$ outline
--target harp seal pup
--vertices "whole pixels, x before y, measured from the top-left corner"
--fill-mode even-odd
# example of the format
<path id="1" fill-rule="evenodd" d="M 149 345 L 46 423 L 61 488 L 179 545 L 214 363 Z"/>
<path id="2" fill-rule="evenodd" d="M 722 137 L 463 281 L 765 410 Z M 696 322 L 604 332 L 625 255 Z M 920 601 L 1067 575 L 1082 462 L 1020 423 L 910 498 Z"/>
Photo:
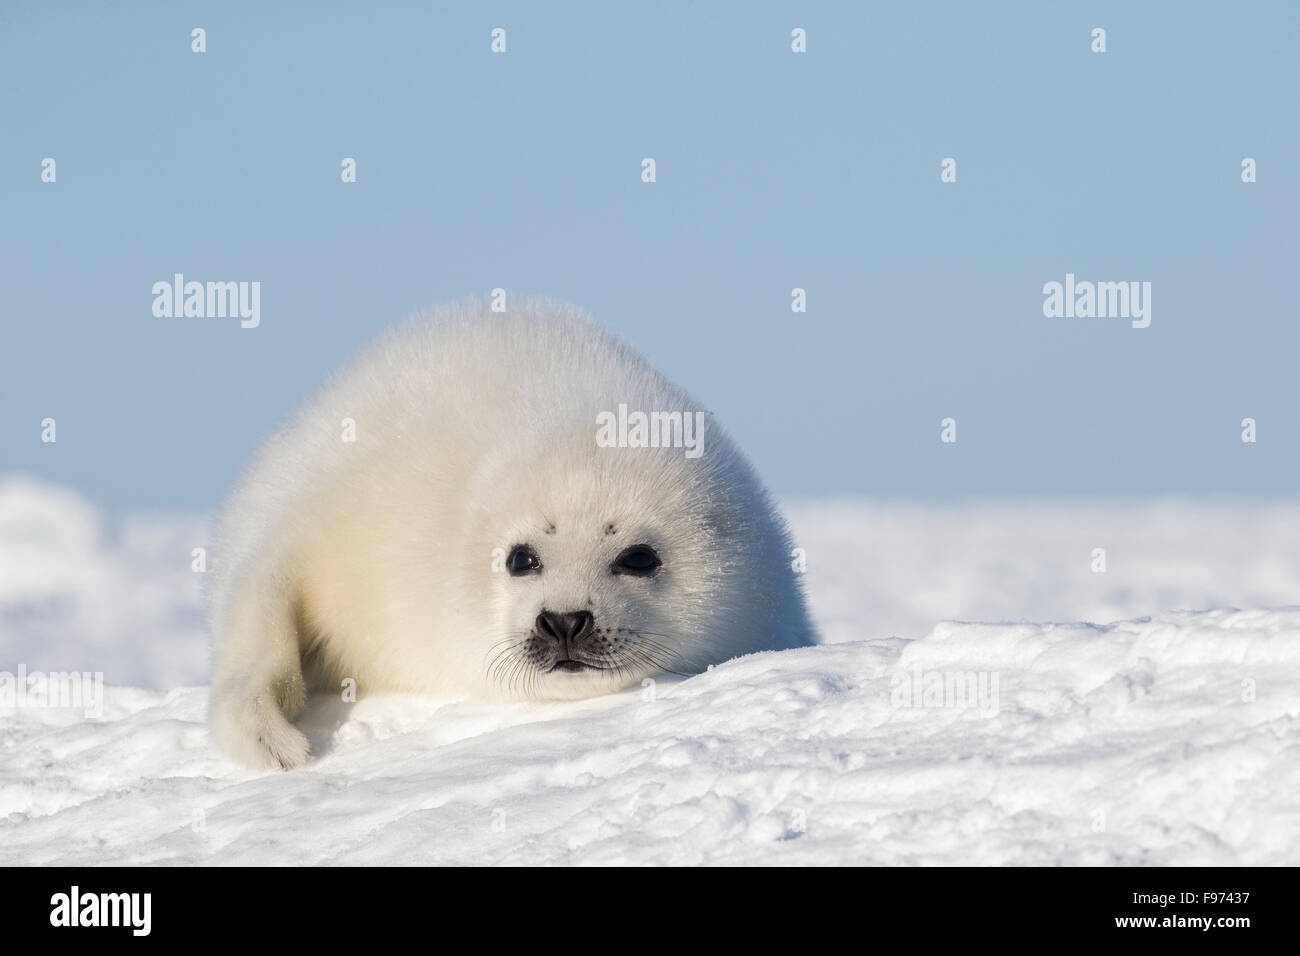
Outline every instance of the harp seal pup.
<path id="1" fill-rule="evenodd" d="M 390 334 L 335 379 L 264 445 L 231 495 L 219 520 L 209 599 L 215 651 L 209 725 L 220 748 L 245 766 L 291 769 L 309 759 L 308 738 L 291 722 L 303 707 L 309 687 L 333 694 L 351 677 L 359 693 L 397 691 L 491 700 L 577 698 L 613 692 L 660 672 L 691 673 L 742 654 L 815 643 L 786 527 L 747 461 L 698 403 L 573 307 L 532 301 L 506 315 L 466 302 L 423 317 Z M 636 412 L 668 414 L 652 420 L 655 436 L 638 429 Z"/>

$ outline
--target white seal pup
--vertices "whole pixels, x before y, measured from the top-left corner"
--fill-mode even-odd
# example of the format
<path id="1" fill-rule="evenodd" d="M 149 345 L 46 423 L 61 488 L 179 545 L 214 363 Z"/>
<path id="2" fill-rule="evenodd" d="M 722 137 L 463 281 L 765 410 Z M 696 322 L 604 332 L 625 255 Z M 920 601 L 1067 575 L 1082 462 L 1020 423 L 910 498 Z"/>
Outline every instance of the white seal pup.
<path id="1" fill-rule="evenodd" d="M 572 308 L 536 302 L 504 315 L 475 304 L 450 307 L 392 333 L 334 381 L 263 447 L 229 500 L 220 520 L 210 596 L 216 662 L 209 717 L 216 741 L 229 755 L 250 766 L 289 769 L 308 759 L 308 738 L 291 722 L 303 707 L 309 685 L 335 692 L 350 677 L 360 693 L 398 691 L 481 699 L 576 698 L 616 691 L 659 672 L 691 673 L 748 652 L 814 643 L 786 528 L 749 465 L 709 415 L 638 355 Z"/>

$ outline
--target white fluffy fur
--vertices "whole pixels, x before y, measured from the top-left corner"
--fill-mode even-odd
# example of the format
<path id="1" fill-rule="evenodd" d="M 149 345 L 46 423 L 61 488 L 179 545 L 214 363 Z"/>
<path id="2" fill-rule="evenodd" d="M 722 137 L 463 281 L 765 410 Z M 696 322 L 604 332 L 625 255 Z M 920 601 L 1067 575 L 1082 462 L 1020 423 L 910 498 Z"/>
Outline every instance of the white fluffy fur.
<path id="1" fill-rule="evenodd" d="M 355 678 L 359 692 L 404 691 L 479 698 L 590 696 L 629 686 L 662 669 L 690 673 L 749 651 L 805 645 L 813 640 L 784 525 L 746 461 L 707 414 L 702 458 L 688 459 L 681 448 L 606 448 L 596 444 L 596 415 L 624 403 L 634 411 L 696 411 L 701 407 L 636 354 L 570 308 L 537 302 L 501 315 L 473 303 L 442 310 L 390 335 L 330 385 L 264 446 L 230 499 L 220 522 L 211 596 L 215 659 L 210 721 L 217 741 L 232 757 L 252 766 L 292 768 L 308 759 L 308 740 L 291 722 L 303 706 L 309 684 L 336 693 L 342 678 Z M 543 607 L 556 611 L 589 610 L 602 634 L 619 635 L 619 667 L 577 673 L 547 672 L 530 665 L 522 650 Z M 652 578 L 610 574 L 611 563 L 623 548 L 642 542 L 655 548 L 664 564 Z M 544 565 L 539 573 L 515 577 L 501 570 L 500 557 L 518 543 L 533 546 Z M 356 421 L 356 442 L 341 441 L 343 419 Z"/>

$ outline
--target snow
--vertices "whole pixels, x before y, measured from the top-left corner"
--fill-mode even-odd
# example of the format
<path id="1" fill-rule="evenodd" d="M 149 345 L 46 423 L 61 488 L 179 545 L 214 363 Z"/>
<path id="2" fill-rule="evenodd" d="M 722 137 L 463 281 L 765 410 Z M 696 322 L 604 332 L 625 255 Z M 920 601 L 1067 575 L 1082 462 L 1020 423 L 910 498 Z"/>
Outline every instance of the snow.
<path id="1" fill-rule="evenodd" d="M 488 706 L 400 697 L 314 701 L 304 722 L 321 757 L 301 772 L 258 774 L 233 767 L 207 746 L 202 686 L 208 666 L 193 548 L 205 546 L 204 516 L 127 517 L 114 523 L 74 493 L 16 477 L 0 483 L 0 671 L 102 671 L 106 682 L 99 717 L 78 708 L 0 705 L 0 864 L 224 863 L 733 864 L 760 863 L 977 864 L 1297 864 L 1300 847 L 1300 607 L 1300 503 L 1191 500 L 1006 504 L 795 503 L 787 510 L 807 560 L 810 601 L 828 644 L 742 658 L 697 675 L 586 702 Z M 1093 548 L 1106 548 L 1107 572 L 1092 571 Z M 31 695 L 53 686 L 37 674 Z"/>

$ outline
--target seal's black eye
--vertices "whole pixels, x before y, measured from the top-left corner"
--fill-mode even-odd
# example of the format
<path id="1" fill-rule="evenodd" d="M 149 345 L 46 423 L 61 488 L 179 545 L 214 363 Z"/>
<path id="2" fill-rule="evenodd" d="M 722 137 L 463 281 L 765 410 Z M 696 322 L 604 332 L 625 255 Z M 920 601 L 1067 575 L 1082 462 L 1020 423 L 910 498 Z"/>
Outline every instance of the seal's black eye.
<path id="1" fill-rule="evenodd" d="M 655 551 L 647 545 L 635 545 L 623 551 L 615 561 L 611 569 L 613 574 L 627 574 L 645 576 L 652 574 L 660 567 L 662 563 Z"/>
<path id="2" fill-rule="evenodd" d="M 541 564 L 535 552 L 529 547 L 525 545 L 517 545 L 511 551 L 506 560 L 506 567 L 511 575 L 520 575 L 541 569 Z"/>

